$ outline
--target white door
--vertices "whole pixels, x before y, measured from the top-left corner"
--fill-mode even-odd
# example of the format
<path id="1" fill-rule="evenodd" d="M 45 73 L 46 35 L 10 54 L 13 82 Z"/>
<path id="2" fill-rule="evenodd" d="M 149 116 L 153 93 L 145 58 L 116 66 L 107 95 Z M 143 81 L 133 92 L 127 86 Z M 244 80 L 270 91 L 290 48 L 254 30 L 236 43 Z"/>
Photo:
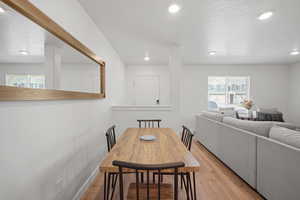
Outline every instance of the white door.
<path id="1" fill-rule="evenodd" d="M 155 105 L 160 104 L 156 101 L 159 100 L 159 77 L 157 76 L 137 76 L 135 79 L 135 84 L 134 82 L 135 90 L 135 99 L 136 105 Z"/>

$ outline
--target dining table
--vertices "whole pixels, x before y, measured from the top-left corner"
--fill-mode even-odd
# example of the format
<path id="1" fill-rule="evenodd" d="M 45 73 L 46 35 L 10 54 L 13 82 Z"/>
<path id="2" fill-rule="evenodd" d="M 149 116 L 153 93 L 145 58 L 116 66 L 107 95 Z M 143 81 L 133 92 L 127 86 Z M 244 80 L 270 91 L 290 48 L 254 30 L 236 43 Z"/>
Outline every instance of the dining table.
<path id="1" fill-rule="evenodd" d="M 109 183 L 107 183 L 107 174 L 112 173 L 118 174 L 118 167 L 111 165 L 114 160 L 143 164 L 161 164 L 182 162 L 186 165 L 179 169 L 179 173 L 186 174 L 190 181 L 187 180 L 187 199 L 196 200 L 197 197 L 196 192 L 196 184 L 195 175 L 200 169 L 200 164 L 192 154 L 181 141 L 180 135 L 170 128 L 128 128 L 125 132 L 118 137 L 116 143 L 113 147 L 110 152 L 107 153 L 100 165 L 100 172 L 104 173 L 104 200 L 108 199 L 109 195 Z M 140 139 L 144 136 L 154 136 L 155 139 L 149 141 Z"/>

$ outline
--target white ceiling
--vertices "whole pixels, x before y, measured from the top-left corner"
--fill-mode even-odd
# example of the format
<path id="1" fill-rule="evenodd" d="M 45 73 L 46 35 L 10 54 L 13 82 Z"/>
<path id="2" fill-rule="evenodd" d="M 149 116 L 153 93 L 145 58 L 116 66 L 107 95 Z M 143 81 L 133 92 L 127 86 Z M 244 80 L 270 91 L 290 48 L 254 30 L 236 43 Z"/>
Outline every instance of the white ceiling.
<path id="1" fill-rule="evenodd" d="M 151 59 L 150 63 L 161 64 L 168 63 L 169 53 L 169 49 L 174 45 L 180 45 L 182 48 L 182 55 L 186 64 L 218 64 L 245 63 L 249 64 L 256 63 L 293 63 L 300 60 L 300 56 L 290 56 L 289 52 L 296 48 L 300 48 L 300 0 L 183 0 L 177 1 L 182 6 L 182 10 L 175 15 L 168 14 L 168 5 L 177 0 L 132 0 L 128 1 L 120 0 L 79 0 L 88 13 L 110 41 L 122 58 L 126 64 L 143 64 L 147 63 L 142 59 L 147 51 Z M 269 10 L 274 11 L 274 17 L 267 21 L 263 22 L 257 20 L 258 15 Z M 217 56 L 208 56 L 208 50 L 217 51 Z"/>

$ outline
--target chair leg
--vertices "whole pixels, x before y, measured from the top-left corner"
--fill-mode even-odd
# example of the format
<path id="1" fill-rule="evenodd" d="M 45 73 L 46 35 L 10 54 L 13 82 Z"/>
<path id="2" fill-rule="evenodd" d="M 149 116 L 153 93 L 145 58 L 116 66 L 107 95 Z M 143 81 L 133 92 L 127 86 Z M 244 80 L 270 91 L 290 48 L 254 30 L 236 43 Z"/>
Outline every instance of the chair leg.
<path id="1" fill-rule="evenodd" d="M 147 179 L 146 177 L 147 181 L 147 199 L 150 199 L 150 194 L 149 181 L 150 181 L 149 178 L 149 171 L 147 171 Z"/>
<path id="2" fill-rule="evenodd" d="M 109 173 L 108 176 L 108 181 L 106 195 L 106 200 L 109 200 L 110 188 L 110 183 L 112 174 Z"/>
<path id="3" fill-rule="evenodd" d="M 178 200 L 178 170 L 176 167 L 175 171 L 174 182 L 174 200 Z"/>
<path id="4" fill-rule="evenodd" d="M 139 174 L 137 170 L 136 171 L 136 199 L 138 200 L 139 198 Z"/>
<path id="5" fill-rule="evenodd" d="M 154 171 L 153 174 L 153 181 L 152 179 L 153 183 L 154 185 L 155 183 L 155 175 L 156 175 Z"/>
<path id="6" fill-rule="evenodd" d="M 113 188 L 113 187 L 115 180 L 115 174 L 113 174 L 112 177 L 111 187 Z"/>
<path id="7" fill-rule="evenodd" d="M 181 172 L 180 176 L 181 182 L 180 180 L 181 185 L 181 189 L 183 189 L 183 174 Z"/>
<path id="8" fill-rule="evenodd" d="M 161 172 L 159 169 L 158 174 L 158 200 L 162 199 L 160 198 L 161 192 L 161 180 L 160 182 L 161 178 Z"/>
<path id="9" fill-rule="evenodd" d="M 145 173 L 141 172 L 141 183 L 144 183 L 144 174 Z"/>
<path id="10" fill-rule="evenodd" d="M 110 200 L 112 200 L 114 195 L 115 190 L 117 181 L 118 179 L 118 174 L 116 174 L 112 177 L 114 177 L 112 183 L 112 192 Z"/>

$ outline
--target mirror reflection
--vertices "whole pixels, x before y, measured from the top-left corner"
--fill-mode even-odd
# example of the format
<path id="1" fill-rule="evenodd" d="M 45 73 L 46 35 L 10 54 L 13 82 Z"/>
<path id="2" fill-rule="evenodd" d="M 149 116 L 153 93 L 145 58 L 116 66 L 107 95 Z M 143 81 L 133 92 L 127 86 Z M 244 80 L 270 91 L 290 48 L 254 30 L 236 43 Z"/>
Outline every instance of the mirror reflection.
<path id="1" fill-rule="evenodd" d="M 22 15 L 2 4 L 1 7 L 5 7 L 6 13 L 0 13 L 0 85 L 25 88 L 42 89 L 49 89 L 93 93 L 100 93 L 101 84 L 100 75 L 100 65 L 91 59 L 76 50 Z"/>

